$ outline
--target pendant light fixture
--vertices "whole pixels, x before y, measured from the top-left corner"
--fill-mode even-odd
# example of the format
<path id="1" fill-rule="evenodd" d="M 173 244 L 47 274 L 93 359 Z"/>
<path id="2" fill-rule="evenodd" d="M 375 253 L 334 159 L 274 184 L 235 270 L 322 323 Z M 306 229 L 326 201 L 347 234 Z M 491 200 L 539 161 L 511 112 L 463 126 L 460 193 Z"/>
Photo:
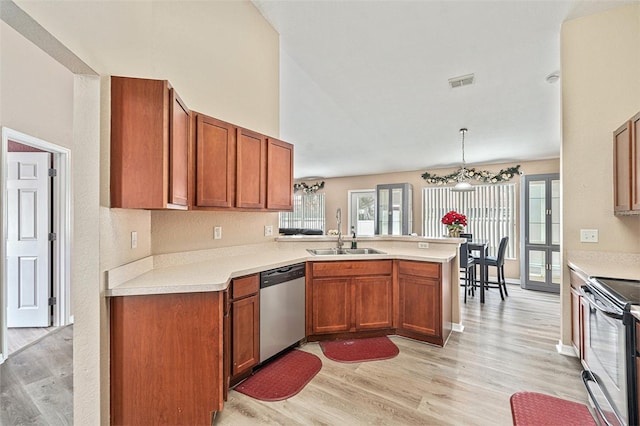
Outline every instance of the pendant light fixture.
<path id="1" fill-rule="evenodd" d="M 470 183 L 466 181 L 467 175 L 466 165 L 465 158 L 464 147 L 465 133 L 469 130 L 466 128 L 461 128 L 460 132 L 462 135 L 462 167 L 458 170 L 456 180 L 457 178 L 457 183 L 452 189 L 452 191 L 457 192 L 469 192 L 474 191 L 474 187 Z"/>

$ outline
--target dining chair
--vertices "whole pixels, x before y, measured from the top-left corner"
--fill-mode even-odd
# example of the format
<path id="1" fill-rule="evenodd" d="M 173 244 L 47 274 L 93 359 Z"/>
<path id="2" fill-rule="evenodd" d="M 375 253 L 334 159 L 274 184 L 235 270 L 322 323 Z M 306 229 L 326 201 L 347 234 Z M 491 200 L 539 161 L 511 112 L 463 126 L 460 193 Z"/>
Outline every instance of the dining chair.
<path id="1" fill-rule="evenodd" d="M 472 241 L 473 239 L 473 235 L 469 233 L 461 233 L 460 236 L 460 238 L 466 238 L 467 241 Z"/>
<path id="2" fill-rule="evenodd" d="M 468 302 L 467 301 L 467 295 L 470 293 L 475 295 L 475 263 L 473 258 L 469 254 L 468 247 L 468 243 L 461 243 L 459 250 L 460 272 L 464 272 L 464 283 L 460 285 L 464 288 L 464 303 Z"/>
<path id="3" fill-rule="evenodd" d="M 504 295 L 508 296 L 504 272 L 504 263 L 506 250 L 508 243 L 509 237 L 503 237 L 500 241 L 497 254 L 496 256 L 486 256 L 484 262 L 484 266 L 480 266 L 485 268 L 485 276 L 488 276 L 488 267 L 491 266 L 496 267 L 497 273 L 497 283 L 487 281 L 487 288 L 498 288 L 500 291 L 501 299 L 504 300 Z M 491 284 L 498 284 L 495 286 L 491 286 Z"/>

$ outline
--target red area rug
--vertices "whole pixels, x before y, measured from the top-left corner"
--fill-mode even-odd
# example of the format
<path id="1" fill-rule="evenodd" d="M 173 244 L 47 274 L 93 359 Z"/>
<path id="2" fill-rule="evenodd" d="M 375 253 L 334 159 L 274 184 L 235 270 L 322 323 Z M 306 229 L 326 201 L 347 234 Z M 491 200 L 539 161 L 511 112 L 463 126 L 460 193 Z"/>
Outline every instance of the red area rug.
<path id="1" fill-rule="evenodd" d="M 586 405 L 535 392 L 517 392 L 511 396 L 510 400 L 513 422 L 516 426 L 564 425 L 569 426 L 586 426 L 591 425 L 595 426 L 596 424 Z"/>
<path id="2" fill-rule="evenodd" d="M 330 359 L 340 362 L 350 363 L 388 359 L 397 356 L 399 352 L 398 348 L 387 336 L 373 338 L 355 339 L 320 342 L 320 346 L 325 356 Z"/>
<path id="3" fill-rule="evenodd" d="M 290 398 L 300 392 L 311 379 L 320 371 L 322 364 L 320 358 L 313 354 L 297 350 L 293 350 L 271 362 L 259 370 L 253 375 L 235 387 L 235 390 L 256 399 L 264 401 L 278 401 Z"/>

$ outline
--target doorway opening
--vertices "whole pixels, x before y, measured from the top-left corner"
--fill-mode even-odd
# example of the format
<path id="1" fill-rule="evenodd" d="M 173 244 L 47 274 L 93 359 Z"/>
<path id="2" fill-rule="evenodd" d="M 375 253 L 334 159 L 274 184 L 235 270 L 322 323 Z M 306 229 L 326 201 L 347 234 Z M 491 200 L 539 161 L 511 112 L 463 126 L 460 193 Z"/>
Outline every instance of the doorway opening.
<path id="1" fill-rule="evenodd" d="M 70 300 L 70 188 L 70 151 L 65 148 L 5 127 L 2 131 L 2 164 L 5 171 L 1 176 L 2 196 L 2 234 L 4 242 L 0 259 L 2 266 L 1 286 L 0 323 L 1 347 L 0 362 L 4 361 L 11 353 L 39 339 L 54 329 L 72 323 Z"/>

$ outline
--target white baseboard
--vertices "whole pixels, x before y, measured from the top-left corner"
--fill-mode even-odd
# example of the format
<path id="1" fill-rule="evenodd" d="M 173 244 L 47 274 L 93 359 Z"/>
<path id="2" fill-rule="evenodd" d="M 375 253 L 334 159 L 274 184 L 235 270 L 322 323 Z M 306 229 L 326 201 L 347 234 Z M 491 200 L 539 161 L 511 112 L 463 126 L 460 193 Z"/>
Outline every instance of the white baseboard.
<path id="1" fill-rule="evenodd" d="M 73 324 L 74 322 L 74 317 L 75 316 L 71 315 L 69 317 L 69 324 Z"/>
<path id="2" fill-rule="evenodd" d="M 574 357 L 578 357 L 578 355 L 575 350 L 575 348 L 571 345 L 566 345 L 562 344 L 562 341 L 558 341 L 558 343 L 556 346 L 557 352 L 562 355 Z"/>
<path id="3" fill-rule="evenodd" d="M 457 332 L 463 332 L 464 330 L 464 325 L 461 323 L 452 323 L 452 331 Z"/>

